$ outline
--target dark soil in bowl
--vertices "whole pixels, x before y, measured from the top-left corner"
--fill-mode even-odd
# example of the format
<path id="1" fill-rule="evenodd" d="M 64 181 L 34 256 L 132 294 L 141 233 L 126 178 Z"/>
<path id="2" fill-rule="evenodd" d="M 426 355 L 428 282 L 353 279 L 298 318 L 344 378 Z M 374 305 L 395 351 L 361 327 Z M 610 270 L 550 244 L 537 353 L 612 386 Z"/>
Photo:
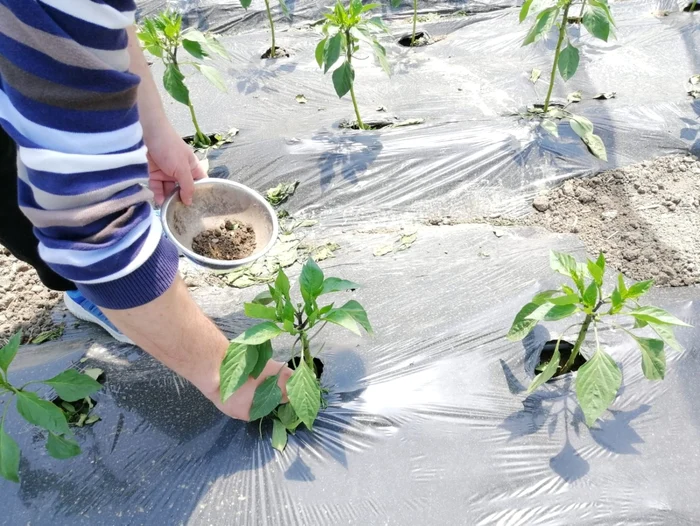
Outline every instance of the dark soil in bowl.
<path id="1" fill-rule="evenodd" d="M 274 58 L 272 55 L 272 48 L 268 48 L 260 57 L 261 59 L 265 59 L 290 58 L 290 53 L 286 50 L 282 48 L 276 46 L 275 49 L 276 52 Z"/>
<path id="2" fill-rule="evenodd" d="M 322 361 L 318 358 L 313 358 L 313 361 L 317 377 L 320 379 L 323 373 L 324 365 Z M 295 357 L 286 364 L 292 369 L 295 369 L 299 365 L 300 359 L 299 357 Z"/>
<path id="3" fill-rule="evenodd" d="M 243 259 L 251 255 L 256 247 L 256 239 L 254 231 L 250 224 L 227 220 L 220 225 L 218 229 L 211 229 L 201 232 L 193 239 L 192 250 L 202 256 L 214 259 L 231 261 Z"/>
<path id="4" fill-rule="evenodd" d="M 560 357 L 560 370 L 552 377 L 555 378 L 560 375 L 561 368 L 565 365 L 571 355 L 574 345 L 569 342 L 562 340 L 559 347 Z M 541 352 L 539 367 L 544 367 L 552 358 L 556 347 L 557 339 L 546 342 Z M 580 367 L 586 363 L 586 360 L 580 352 L 579 353 L 574 362 L 571 372 L 577 371 Z M 535 372 L 539 373 L 539 370 Z"/>
<path id="5" fill-rule="evenodd" d="M 415 39 L 413 44 L 411 46 L 412 34 L 405 35 L 398 40 L 398 44 L 405 47 L 419 47 L 428 45 L 432 43 L 432 41 L 426 32 L 416 32 Z"/>

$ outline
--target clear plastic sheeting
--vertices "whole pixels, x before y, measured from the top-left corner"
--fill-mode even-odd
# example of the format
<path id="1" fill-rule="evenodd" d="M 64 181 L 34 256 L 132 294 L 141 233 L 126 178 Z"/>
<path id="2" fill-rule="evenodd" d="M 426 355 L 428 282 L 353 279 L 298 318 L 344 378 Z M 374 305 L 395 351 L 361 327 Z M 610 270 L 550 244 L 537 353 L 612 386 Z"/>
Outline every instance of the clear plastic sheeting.
<path id="1" fill-rule="evenodd" d="M 369 53 L 357 55 L 355 89 L 364 119 L 391 117 L 425 120 L 421 125 L 362 132 L 339 129 L 340 120 L 354 118 L 350 99 L 337 99 L 330 74 L 324 75 L 314 60 L 314 49 L 321 36 L 317 27 L 277 23 L 277 44 L 292 53 L 290 58 L 263 61 L 259 57 L 269 46 L 269 32 L 263 25 L 248 33 L 246 23 L 237 24 L 221 39 L 233 55 L 230 63 L 221 62 L 230 92 L 221 94 L 199 75 L 190 76 L 200 123 L 210 131 L 240 128 L 235 144 L 210 156 L 214 175 L 240 180 L 260 190 L 289 179 L 301 181 L 297 206 L 311 210 L 355 206 L 412 211 L 419 214 L 518 215 L 526 211 L 531 198 L 548 185 L 573 176 L 582 176 L 697 146 L 700 104 L 686 94 L 689 76 L 700 72 L 700 33 L 695 15 L 676 11 L 659 19 L 657 3 L 636 0 L 617 3 L 612 8 L 618 26 L 607 44 L 572 25 L 572 42 L 582 50 L 579 71 L 566 83 L 558 77 L 554 94 L 560 101 L 579 90 L 584 100 L 567 108 L 590 119 L 607 147 L 609 163 L 596 160 L 564 121 L 559 126 L 560 139 L 550 135 L 534 123 L 513 116 L 534 102 L 543 102 L 553 57 L 554 39 L 525 47 L 520 46 L 531 24 L 518 24 L 518 9 L 510 8 L 472 14 L 469 4 L 455 4 L 452 15 L 418 25 L 437 42 L 414 50 L 397 45 L 396 40 L 410 30 L 409 18 L 388 17 L 394 37 L 382 36 L 394 74 L 389 79 Z M 183 135 L 191 133 L 188 108 L 170 100 L 169 109 Z M 608 100 L 593 100 L 594 95 L 614 92 L 616 97 Z M 534 67 L 543 73 L 535 85 L 529 80 Z M 237 2 L 216 5 L 216 10 L 236 9 Z M 296 95 L 305 95 L 306 104 L 297 103 Z M 157 77 L 161 74 L 160 64 L 153 65 Z"/>
<path id="2" fill-rule="evenodd" d="M 395 236 L 393 232 L 371 233 L 371 221 L 321 231 L 343 246 L 336 259 L 324 261 L 324 270 L 362 283 L 357 299 L 367 306 L 377 336 L 361 340 L 334 330 L 327 332 L 322 383 L 330 389 L 328 409 L 322 413 L 313 433 L 302 430 L 291 436 L 285 453 L 276 453 L 269 444 L 270 425 L 247 424 L 223 417 L 203 397 L 140 350 L 106 340 L 95 328 L 68 329 L 64 340 L 22 350 L 13 374 L 18 382 L 53 374 L 87 354 L 85 366 L 105 369 L 105 389 L 96 396 L 100 423 L 76 431 L 84 455 L 61 463 L 47 456 L 35 432 L 12 417 L 9 429 L 22 448 L 21 485 L 0 482 L 6 524 L 235 524 L 239 525 L 342 524 L 692 524 L 700 513 L 697 476 L 700 460 L 694 453 L 699 436 L 700 408 L 696 402 L 700 369 L 698 328 L 677 331 L 686 353 L 670 353 L 666 380 L 654 384 L 642 377 L 639 350 L 619 334 L 602 331 L 601 338 L 623 370 L 624 381 L 618 398 L 592 431 L 585 426 L 568 380 L 560 380 L 528 397 L 524 391 L 532 376 L 538 348 L 564 326 L 538 330 L 523 343 L 511 343 L 503 338 L 516 311 L 537 291 L 560 283 L 548 268 L 549 248 L 582 254 L 574 236 L 556 236 L 529 229 L 508 229 L 498 238 L 488 226 L 419 227 L 416 244 L 401 254 L 375 258 L 372 249 Z M 202 288 L 195 295 L 208 314 L 232 337 L 251 323 L 242 316 L 242 303 L 257 292 Z M 697 290 L 658 291 L 649 299 L 688 322 L 698 319 Z"/>

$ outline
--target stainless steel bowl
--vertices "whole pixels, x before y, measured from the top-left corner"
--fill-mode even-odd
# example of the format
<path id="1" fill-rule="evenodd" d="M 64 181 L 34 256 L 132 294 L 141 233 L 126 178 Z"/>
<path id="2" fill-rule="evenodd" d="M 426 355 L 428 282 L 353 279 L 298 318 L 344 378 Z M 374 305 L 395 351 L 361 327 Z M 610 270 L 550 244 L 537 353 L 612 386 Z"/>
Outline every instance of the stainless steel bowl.
<path id="1" fill-rule="evenodd" d="M 161 207 L 161 219 L 165 233 L 185 257 L 202 266 L 217 270 L 229 270 L 252 263 L 270 250 L 277 240 L 279 227 L 276 213 L 266 200 L 255 191 L 239 183 L 221 179 L 204 179 L 195 182 L 195 191 L 192 205 L 186 206 L 181 202 L 178 191 L 170 196 Z M 253 254 L 246 258 L 238 260 L 220 260 L 205 257 L 195 253 L 192 249 L 193 238 L 204 230 L 216 228 L 225 220 L 236 220 L 250 224 L 253 228 L 256 236 L 256 248 Z"/>

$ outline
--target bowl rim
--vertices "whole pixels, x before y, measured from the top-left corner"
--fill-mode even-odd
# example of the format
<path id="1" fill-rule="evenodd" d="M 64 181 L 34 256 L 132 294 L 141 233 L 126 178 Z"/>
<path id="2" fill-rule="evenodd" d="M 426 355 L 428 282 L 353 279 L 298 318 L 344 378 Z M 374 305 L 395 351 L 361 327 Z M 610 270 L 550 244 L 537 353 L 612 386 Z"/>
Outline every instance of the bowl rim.
<path id="1" fill-rule="evenodd" d="M 171 230 L 167 220 L 167 211 L 174 200 L 180 201 L 179 187 L 166 199 L 161 207 L 160 217 L 164 232 L 167 236 L 184 255 L 193 260 L 202 263 L 206 266 L 222 269 L 227 268 L 234 268 L 246 265 L 255 261 L 266 254 L 273 247 L 277 240 L 279 232 L 279 224 L 277 215 L 272 207 L 261 194 L 249 187 L 240 183 L 224 179 L 212 178 L 206 178 L 194 181 L 194 187 L 208 185 L 225 185 L 241 190 L 252 198 L 266 210 L 272 222 L 272 231 L 270 240 L 260 252 L 242 259 L 232 260 L 220 260 L 199 255 L 184 245 L 176 239 Z"/>

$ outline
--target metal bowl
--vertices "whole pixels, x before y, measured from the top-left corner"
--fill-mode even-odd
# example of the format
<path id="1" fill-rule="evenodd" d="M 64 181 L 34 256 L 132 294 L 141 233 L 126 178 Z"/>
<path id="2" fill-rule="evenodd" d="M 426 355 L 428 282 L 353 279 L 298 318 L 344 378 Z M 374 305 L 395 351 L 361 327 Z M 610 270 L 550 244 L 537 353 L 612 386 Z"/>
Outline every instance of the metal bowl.
<path id="1" fill-rule="evenodd" d="M 186 207 L 181 201 L 177 190 L 162 205 L 160 213 L 165 234 L 177 247 L 181 254 L 197 264 L 214 270 L 229 270 L 252 263 L 270 250 L 277 240 L 279 227 L 276 213 L 266 200 L 259 194 L 246 186 L 229 180 L 208 178 L 195 182 L 195 191 L 192 205 Z M 249 224 L 253 227 L 256 238 L 256 248 L 253 254 L 246 258 L 238 260 L 222 260 L 205 257 L 195 253 L 191 248 L 193 239 L 196 235 L 205 230 L 218 228 L 226 220 L 237 220 Z"/>

